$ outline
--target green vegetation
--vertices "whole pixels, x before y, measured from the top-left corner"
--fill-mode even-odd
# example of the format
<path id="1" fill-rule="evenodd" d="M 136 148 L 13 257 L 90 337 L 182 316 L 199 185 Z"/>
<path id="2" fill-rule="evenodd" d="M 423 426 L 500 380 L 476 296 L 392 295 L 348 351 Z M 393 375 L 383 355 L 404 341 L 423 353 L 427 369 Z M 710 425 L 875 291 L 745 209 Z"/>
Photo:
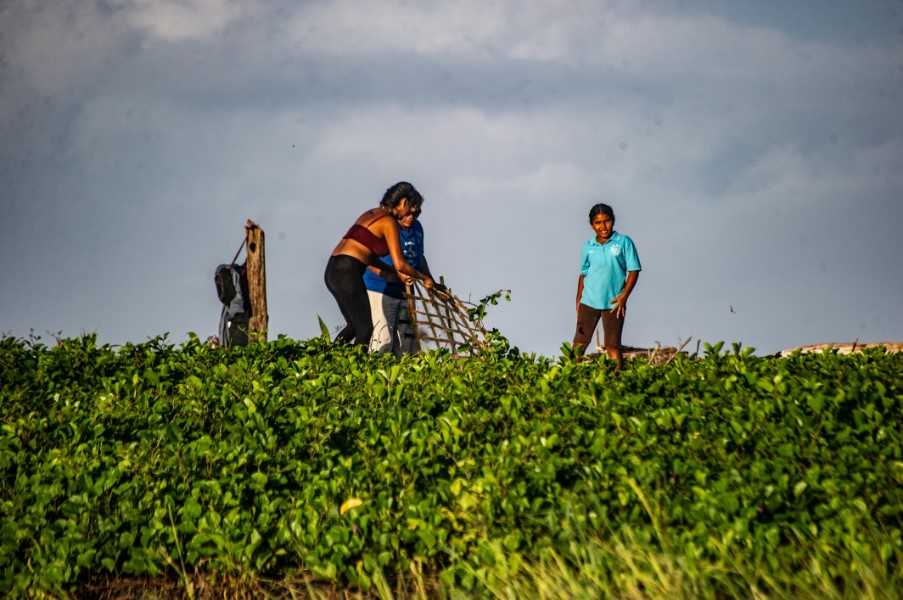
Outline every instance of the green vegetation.
<path id="1" fill-rule="evenodd" d="M 386 596 L 400 585 L 447 595 L 679 597 L 887 597 L 903 586 L 903 356 L 874 350 L 850 356 L 829 354 L 764 359 L 736 346 L 731 353 L 710 346 L 702 359 L 679 358 L 660 368 L 637 361 L 617 375 L 606 362 L 585 363 L 523 355 L 497 337 L 490 352 L 460 360 L 439 352 L 398 360 L 331 345 L 321 338 L 299 343 L 287 339 L 230 351 L 209 348 L 195 338 L 176 348 L 157 338 L 141 345 L 99 346 L 90 335 L 46 347 L 36 340 L 0 339 L 0 594 L 64 594 L 105 577 L 149 576 L 180 582 L 191 595 L 195 575 L 282 590 L 293 581 L 331 581 Z"/>

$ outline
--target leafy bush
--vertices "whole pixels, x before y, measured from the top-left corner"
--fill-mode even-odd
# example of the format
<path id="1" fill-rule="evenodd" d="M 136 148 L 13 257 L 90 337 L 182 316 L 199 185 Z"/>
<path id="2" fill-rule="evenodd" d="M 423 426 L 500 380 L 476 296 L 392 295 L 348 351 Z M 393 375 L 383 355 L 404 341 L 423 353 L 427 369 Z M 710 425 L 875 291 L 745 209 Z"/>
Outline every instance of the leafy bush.
<path id="1" fill-rule="evenodd" d="M 300 343 L 285 339 L 233 350 L 211 349 L 194 337 L 178 348 L 161 339 L 114 348 L 87 337 L 62 340 L 52 349 L 35 340 L 0 339 L 0 589 L 5 594 L 39 590 L 61 593 L 103 574 L 165 576 L 194 571 L 279 578 L 301 572 L 365 588 L 424 564 L 449 589 L 488 589 L 502 554 L 508 570 L 555 555 L 579 564 L 580 549 L 595 540 L 624 538 L 680 561 L 683 572 L 736 555 L 756 566 L 758 577 L 815 585 L 812 557 L 840 553 L 828 577 L 839 577 L 857 556 L 899 584 L 903 517 L 903 357 L 874 350 L 855 355 L 796 355 L 786 359 L 761 358 L 738 346 L 726 354 L 711 346 L 702 360 L 679 358 L 662 368 L 636 362 L 618 374 L 606 362 L 580 363 L 521 354 L 500 338 L 480 357 L 459 359 L 440 352 L 400 359 L 372 355 L 319 338 Z"/>

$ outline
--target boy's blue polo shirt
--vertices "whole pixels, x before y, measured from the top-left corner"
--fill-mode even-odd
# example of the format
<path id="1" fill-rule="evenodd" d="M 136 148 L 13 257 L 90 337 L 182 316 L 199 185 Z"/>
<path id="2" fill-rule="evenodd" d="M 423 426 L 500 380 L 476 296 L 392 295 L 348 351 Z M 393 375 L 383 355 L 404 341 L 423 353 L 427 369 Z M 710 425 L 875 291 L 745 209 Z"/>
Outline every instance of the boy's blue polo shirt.
<path id="1" fill-rule="evenodd" d="M 627 236 L 614 231 L 605 244 L 599 244 L 594 237 L 585 242 L 582 249 L 580 274 L 584 276 L 584 287 L 580 302 L 585 305 L 600 310 L 608 310 L 612 308 L 612 301 L 623 289 L 628 271 L 641 271 L 641 264 L 633 241 Z"/>
<path id="2" fill-rule="evenodd" d="M 424 231 L 418 219 L 411 227 L 406 229 L 399 227 L 401 249 L 405 259 L 414 269 L 419 269 L 424 255 Z M 364 283 L 367 289 L 376 292 L 382 293 L 395 298 L 404 298 L 404 285 L 397 282 L 390 282 L 367 269 L 364 276 Z M 389 254 L 380 259 L 389 266 L 393 266 L 393 262 Z"/>

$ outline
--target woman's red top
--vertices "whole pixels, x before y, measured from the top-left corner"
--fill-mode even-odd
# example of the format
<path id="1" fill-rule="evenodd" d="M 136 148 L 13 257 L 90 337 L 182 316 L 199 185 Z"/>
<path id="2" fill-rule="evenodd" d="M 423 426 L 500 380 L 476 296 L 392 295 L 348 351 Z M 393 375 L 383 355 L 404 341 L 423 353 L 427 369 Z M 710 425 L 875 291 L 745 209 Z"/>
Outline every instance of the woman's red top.
<path id="1" fill-rule="evenodd" d="M 358 224 L 354 224 L 343 237 L 343 239 L 351 239 L 360 243 L 366 247 L 377 256 L 384 256 L 390 253 L 386 240 L 378 237 L 366 227 Z M 368 225 L 370 225 L 389 215 L 383 215 L 371 221 Z"/>

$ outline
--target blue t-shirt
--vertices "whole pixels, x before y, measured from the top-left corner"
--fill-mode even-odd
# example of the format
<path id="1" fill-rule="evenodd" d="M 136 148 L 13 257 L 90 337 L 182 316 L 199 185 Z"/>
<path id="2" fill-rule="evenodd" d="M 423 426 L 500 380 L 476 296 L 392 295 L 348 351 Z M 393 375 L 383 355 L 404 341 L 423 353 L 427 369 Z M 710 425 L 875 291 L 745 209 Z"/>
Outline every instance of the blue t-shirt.
<path id="1" fill-rule="evenodd" d="M 419 221 L 414 221 L 413 226 L 407 229 L 399 227 L 401 249 L 405 259 L 414 269 L 419 269 L 424 255 L 424 234 L 422 226 Z M 367 269 L 364 276 L 364 282 L 367 289 L 372 291 L 379 292 L 397 298 L 404 298 L 404 285 L 399 282 L 390 282 Z M 388 265 L 393 267 L 393 262 L 389 254 L 380 258 Z"/>
<path id="2" fill-rule="evenodd" d="M 613 231 L 611 237 L 602 245 L 593 237 L 585 242 L 582 249 L 580 274 L 585 276 L 583 291 L 580 302 L 585 305 L 599 310 L 609 310 L 613 300 L 623 289 L 628 271 L 641 271 L 641 264 L 633 241 L 627 236 Z"/>

